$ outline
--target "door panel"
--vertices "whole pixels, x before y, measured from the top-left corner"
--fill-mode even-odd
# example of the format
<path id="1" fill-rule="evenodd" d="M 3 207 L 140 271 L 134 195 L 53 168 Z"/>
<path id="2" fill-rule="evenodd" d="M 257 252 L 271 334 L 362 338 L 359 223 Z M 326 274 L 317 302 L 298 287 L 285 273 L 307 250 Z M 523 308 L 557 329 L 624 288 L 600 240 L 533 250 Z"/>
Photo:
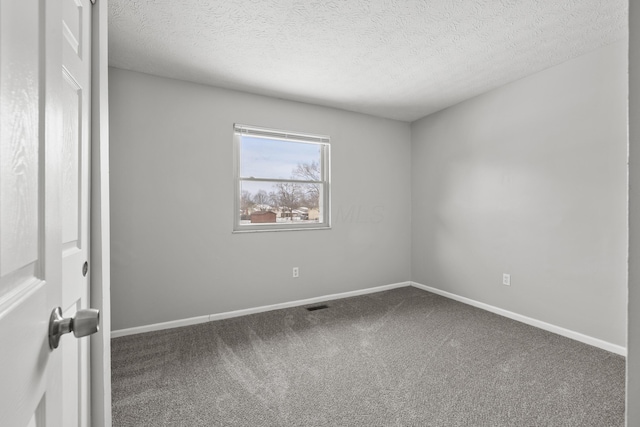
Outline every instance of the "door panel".
<path id="1" fill-rule="evenodd" d="M 0 7 L 0 50 L 2 57 L 0 64 L 0 130 L 2 137 L 2 145 L 0 155 L 0 166 L 3 172 L 0 182 L 0 229 L 2 233 L 0 241 L 0 297 L 6 297 L 33 283 L 36 278 L 36 268 L 38 264 L 40 242 L 38 233 L 39 215 L 38 202 L 41 191 L 39 187 L 40 119 L 40 57 L 38 47 L 39 29 L 37 17 L 40 11 L 38 2 L 32 0 L 24 2 L 3 1 Z M 16 18 L 8 20 L 12 14 Z"/>
<path id="2" fill-rule="evenodd" d="M 63 0 L 62 21 L 62 91 L 63 113 L 62 186 L 62 305 L 63 317 L 72 317 L 79 310 L 89 307 L 89 273 L 83 276 L 83 265 L 89 260 L 89 191 L 90 81 L 91 59 L 90 50 L 91 6 L 89 0 Z M 77 339 L 69 334 L 62 337 L 60 344 L 62 350 L 63 376 L 62 388 L 65 399 L 63 410 L 63 425 L 70 427 L 87 427 L 90 419 L 88 394 L 89 386 L 89 354 L 88 339 Z"/>
<path id="3" fill-rule="evenodd" d="M 87 426 L 89 422 L 89 387 L 88 339 L 77 339 L 69 334 L 62 337 L 57 351 L 49 349 L 48 329 L 50 313 L 54 307 L 61 306 L 66 317 L 72 317 L 78 309 L 88 307 L 88 276 L 82 275 L 82 266 L 88 258 L 89 236 L 89 171 L 90 13 L 89 0 L 0 0 L 0 414 L 0 424 L 10 426 Z"/>
<path id="4" fill-rule="evenodd" d="M 72 0 L 63 0 L 63 33 L 69 47 L 80 57 L 82 51 L 81 49 L 82 39 L 83 6 L 80 1 Z"/>
<path id="5" fill-rule="evenodd" d="M 81 245 L 79 241 L 80 233 L 79 227 L 81 214 L 79 203 L 80 180 L 81 172 L 78 167 L 81 154 L 80 150 L 82 138 L 80 124 L 80 116 L 82 108 L 82 90 L 65 68 L 63 74 L 63 86 L 62 90 L 64 107 L 64 121 L 63 125 L 64 133 L 62 155 L 63 169 L 62 180 L 63 184 L 62 207 L 62 241 L 65 254 L 79 250 Z"/>
<path id="6" fill-rule="evenodd" d="M 48 395 L 47 373 L 49 354 L 47 330 L 48 319 L 47 310 L 47 282 L 39 281 L 36 285 L 31 287 L 22 295 L 14 300 L 14 304 L 0 313 L 0 321 L 3 326 L 0 330 L 0 339 L 4 343 L 11 343 L 10 347 L 4 347 L 0 356 L 0 380 L 3 385 L 0 389 L 0 417 L 7 426 L 14 426 L 26 425 L 36 412 L 38 406 Z M 50 399 L 55 402 L 55 398 Z"/>
<path id="7" fill-rule="evenodd" d="M 90 69 L 90 4 L 89 0 L 63 0 L 63 62 L 62 77 L 64 141 L 62 153 L 62 211 L 63 219 L 62 230 L 63 264 L 63 311 L 80 300 L 80 308 L 86 308 L 87 304 L 89 276 L 83 277 L 82 272 L 83 263 L 88 260 L 89 206 L 89 167 Z"/>
<path id="8" fill-rule="evenodd" d="M 59 234 L 55 225 L 44 221 L 48 210 L 57 208 L 54 198 L 47 204 L 48 196 L 55 197 L 54 193 L 44 194 L 50 175 L 45 167 L 47 143 L 44 112 L 48 109 L 45 101 L 43 84 L 48 78 L 43 72 L 47 58 L 43 43 L 44 4 L 36 0 L 1 0 L 0 5 L 0 342 L 0 417 L 3 424 L 19 426 L 28 424 L 45 425 L 44 400 L 54 405 L 58 402 L 55 392 L 61 390 L 49 384 L 50 374 L 57 368 L 51 360 L 48 345 L 47 327 L 51 301 L 55 301 L 60 292 L 60 270 L 55 268 L 55 260 L 48 261 L 45 256 L 55 247 Z M 51 425 L 59 425 L 53 413 Z"/>

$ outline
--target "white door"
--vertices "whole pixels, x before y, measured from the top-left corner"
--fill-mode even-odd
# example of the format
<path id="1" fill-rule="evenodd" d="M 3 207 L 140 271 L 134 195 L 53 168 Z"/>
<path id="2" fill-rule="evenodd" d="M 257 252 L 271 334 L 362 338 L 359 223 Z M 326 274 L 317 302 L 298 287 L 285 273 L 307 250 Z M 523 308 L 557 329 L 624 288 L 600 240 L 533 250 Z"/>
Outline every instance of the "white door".
<path id="1" fill-rule="evenodd" d="M 71 7 L 62 0 L 0 0 L 0 424 L 8 426 L 63 426 L 88 425 L 88 377 L 87 338 L 77 339 L 70 334 L 63 337 L 57 350 L 50 350 L 48 335 L 49 320 L 52 309 L 61 305 L 66 317 L 75 315 L 75 308 L 87 306 L 87 279 L 76 279 L 72 264 L 77 261 L 74 257 L 85 258 L 76 268 L 82 277 L 82 265 L 87 257 L 88 242 L 87 211 L 88 181 L 87 176 L 89 78 L 67 61 L 67 45 L 76 45 L 82 62 L 89 62 L 89 10 L 81 4 Z M 63 287 L 63 278 L 72 283 Z"/>
<path id="2" fill-rule="evenodd" d="M 91 5 L 90 0 L 62 0 L 62 90 L 63 112 L 62 183 L 61 207 L 62 211 L 62 317 L 73 317 L 78 310 L 88 308 L 89 300 L 89 200 L 90 87 L 91 53 Z M 63 427 L 86 427 L 90 425 L 89 400 L 89 339 L 76 339 L 71 333 L 61 337 L 60 346 L 63 356 Z"/>

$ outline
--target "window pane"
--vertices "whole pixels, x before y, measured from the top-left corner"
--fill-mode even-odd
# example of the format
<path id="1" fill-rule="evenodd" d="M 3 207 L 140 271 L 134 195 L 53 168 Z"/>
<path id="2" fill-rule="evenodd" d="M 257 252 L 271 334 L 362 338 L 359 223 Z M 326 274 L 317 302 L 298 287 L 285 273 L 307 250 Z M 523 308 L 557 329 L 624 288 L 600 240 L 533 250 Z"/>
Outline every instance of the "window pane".
<path id="1" fill-rule="evenodd" d="M 305 173 L 309 171 L 316 172 L 317 177 L 314 179 L 320 180 L 321 144 L 301 143 L 248 136 L 240 136 L 240 177 L 311 180 L 312 178 Z"/>
<path id="2" fill-rule="evenodd" d="M 322 222 L 322 207 L 321 202 L 322 184 L 301 184 L 289 182 L 268 182 L 240 181 L 240 202 L 238 215 L 240 215 L 240 225 L 246 225 L 282 223 L 317 223 Z"/>

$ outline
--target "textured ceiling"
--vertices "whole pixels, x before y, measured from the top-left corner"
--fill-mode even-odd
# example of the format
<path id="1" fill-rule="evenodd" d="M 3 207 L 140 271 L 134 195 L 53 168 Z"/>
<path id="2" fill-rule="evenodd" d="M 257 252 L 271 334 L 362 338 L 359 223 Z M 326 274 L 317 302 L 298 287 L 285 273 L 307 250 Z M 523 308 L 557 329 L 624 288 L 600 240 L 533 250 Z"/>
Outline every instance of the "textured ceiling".
<path id="1" fill-rule="evenodd" d="M 412 121 L 468 98 L 627 37 L 627 0 L 141 0 L 110 0 L 109 41 L 110 66 L 281 98 L 323 105 L 406 121 Z"/>

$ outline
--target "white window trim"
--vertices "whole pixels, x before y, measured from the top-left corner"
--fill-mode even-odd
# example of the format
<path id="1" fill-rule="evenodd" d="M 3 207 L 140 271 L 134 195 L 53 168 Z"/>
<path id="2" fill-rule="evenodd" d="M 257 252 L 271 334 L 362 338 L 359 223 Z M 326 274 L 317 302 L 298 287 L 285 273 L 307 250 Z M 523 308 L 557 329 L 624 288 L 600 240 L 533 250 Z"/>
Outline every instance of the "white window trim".
<path id="1" fill-rule="evenodd" d="M 317 135 L 238 124 L 234 124 L 234 192 L 233 233 L 273 232 L 278 231 L 323 230 L 331 229 L 330 148 L 330 136 Z M 322 222 L 316 223 L 285 223 L 247 224 L 241 225 L 239 215 L 240 207 L 241 181 L 283 182 L 308 183 L 321 183 L 321 200 L 323 208 L 320 213 Z M 251 135 L 263 138 L 321 145 L 321 181 L 244 177 L 240 176 L 240 135 Z"/>

